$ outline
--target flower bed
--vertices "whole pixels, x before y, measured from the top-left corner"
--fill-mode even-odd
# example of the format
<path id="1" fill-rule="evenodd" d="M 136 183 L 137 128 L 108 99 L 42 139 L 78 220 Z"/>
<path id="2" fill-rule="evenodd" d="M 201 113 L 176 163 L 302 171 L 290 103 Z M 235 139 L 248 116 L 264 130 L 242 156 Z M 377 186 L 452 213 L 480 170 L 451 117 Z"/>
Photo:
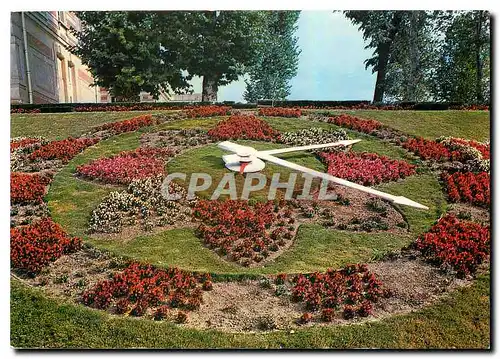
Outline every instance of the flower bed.
<path id="1" fill-rule="evenodd" d="M 231 114 L 231 107 L 227 106 L 198 106 L 187 109 L 184 114 L 189 118 L 209 117 L 218 116 L 225 116 Z"/>
<path id="2" fill-rule="evenodd" d="M 193 310 L 199 308 L 203 300 L 203 289 L 211 288 L 211 279 L 209 274 L 197 275 L 186 272 L 174 267 L 164 270 L 155 268 L 149 264 L 132 263 L 125 269 L 117 273 L 109 280 L 103 280 L 90 289 L 85 291 L 82 296 L 83 304 L 99 309 L 107 309 L 113 304 L 114 311 L 119 314 L 129 313 L 135 316 L 142 316 L 146 314 L 148 309 L 158 308 L 153 315 L 156 319 L 165 319 L 168 315 L 168 310 L 172 308 L 178 308 L 186 310 Z"/>
<path id="3" fill-rule="evenodd" d="M 341 140 L 345 140 L 349 139 L 346 133 L 343 129 L 337 130 L 328 130 L 320 128 L 312 128 L 308 129 L 304 129 L 296 132 L 288 132 L 281 134 L 279 142 L 295 146 L 303 146 L 307 145 L 337 142 Z M 323 149 L 320 151 L 325 151 L 329 149 Z"/>
<path id="4" fill-rule="evenodd" d="M 48 141 L 42 137 L 19 137 L 11 139 L 10 144 L 10 151 L 12 152 L 17 150 L 17 151 L 38 146 L 42 144 L 46 144 Z"/>
<path id="5" fill-rule="evenodd" d="M 426 233 L 419 236 L 414 245 L 428 259 L 439 265 L 446 267 L 450 267 L 457 272 L 458 277 L 462 277 L 476 272 L 478 267 L 490 254 L 490 229 L 475 223 L 466 221 L 461 221 L 451 214 L 443 217 Z"/>
<path id="6" fill-rule="evenodd" d="M 336 152 L 326 153 L 320 153 L 321 159 L 326 162 L 328 174 L 364 185 L 372 185 L 395 180 L 415 174 L 415 166 L 401 160 L 395 160 L 373 153 Z"/>
<path id="7" fill-rule="evenodd" d="M 476 174 L 471 172 L 464 172 L 466 173 L 457 172 L 450 174 L 443 172 L 441 178 L 447 191 L 448 197 L 451 202 L 467 202 L 482 207 L 489 208 L 491 199 L 490 190 L 490 175 L 486 172 L 481 172 Z"/>
<path id="8" fill-rule="evenodd" d="M 203 223 L 198 227 L 197 232 L 207 246 L 222 255 L 245 266 L 260 262 L 287 244 L 294 236 L 295 228 L 292 224 L 291 211 L 287 211 L 284 205 L 275 205 L 270 201 L 263 203 L 258 203 L 253 206 L 249 205 L 247 201 L 238 200 L 216 201 L 199 200 L 193 210 L 194 217 L 200 219 Z M 277 213 L 283 210 L 283 215 Z"/>
<path id="9" fill-rule="evenodd" d="M 307 310 L 312 311 L 322 310 L 321 316 L 323 320 L 330 321 L 334 318 L 336 312 L 342 310 L 342 314 L 345 319 L 351 319 L 357 316 L 365 317 L 372 314 L 373 303 L 379 301 L 377 300 L 388 293 L 383 290 L 381 281 L 372 273 L 368 271 L 367 265 L 363 264 L 349 265 L 340 270 L 329 269 L 323 273 L 300 274 L 291 279 L 294 284 L 291 290 L 293 300 L 300 302 L 304 302 Z"/>
<path id="10" fill-rule="evenodd" d="M 10 255 L 12 267 L 24 270 L 32 274 L 36 274 L 44 267 L 64 254 L 71 253 L 80 249 L 81 243 L 81 239 L 68 236 L 64 230 L 58 224 L 53 222 L 50 218 L 45 218 L 29 225 L 13 228 L 10 232 L 10 245 L 11 251 Z"/>
<path id="11" fill-rule="evenodd" d="M 74 111 L 79 112 L 113 112 L 134 111 L 143 111 L 166 110 L 177 110 L 182 109 L 182 106 L 154 106 L 146 104 L 138 104 L 131 106 L 114 105 L 98 106 L 81 106 L 75 107 Z"/>
<path id="12" fill-rule="evenodd" d="M 171 149 L 148 148 L 150 149 L 141 148 L 131 151 L 126 151 L 112 157 L 99 159 L 85 165 L 79 166 L 76 170 L 78 174 L 91 179 L 96 179 L 106 183 L 117 184 L 128 184 L 134 180 L 165 174 L 164 166 L 165 168 L 164 160 L 168 157 L 172 156 L 176 153 Z"/>
<path id="13" fill-rule="evenodd" d="M 132 118 L 132 119 L 110 123 L 107 123 L 100 126 L 94 128 L 92 132 L 105 131 L 110 131 L 114 134 L 118 134 L 122 133 L 135 131 L 140 128 L 153 125 L 158 122 L 152 118 L 152 115 L 148 114 L 149 115 L 144 115 Z"/>
<path id="14" fill-rule="evenodd" d="M 99 141 L 98 139 L 94 139 L 82 138 L 76 139 L 70 137 L 70 138 L 63 140 L 49 142 L 48 144 L 44 145 L 37 149 L 29 155 L 29 160 L 52 160 L 56 159 L 61 160 L 66 163 L 76 155 L 81 152 L 86 148 L 93 145 Z"/>
<path id="15" fill-rule="evenodd" d="M 25 109 L 21 108 L 13 109 L 11 108 L 10 112 L 11 114 L 16 113 L 23 113 L 28 114 L 39 113 L 42 111 L 39 109 Z"/>
<path id="16" fill-rule="evenodd" d="M 125 226 L 141 225 L 144 230 L 150 230 L 157 226 L 165 226 L 180 222 L 186 219 L 191 213 L 190 202 L 184 200 L 186 194 L 184 189 L 172 182 L 170 184 L 170 193 L 175 194 L 180 194 L 183 199 L 176 201 L 170 201 L 164 198 L 161 191 L 163 180 L 162 175 L 133 181 L 129 185 L 126 191 L 113 191 L 94 209 L 91 215 L 89 227 L 89 232 L 94 233 L 119 233 Z"/>
<path id="17" fill-rule="evenodd" d="M 336 125 L 369 134 L 376 130 L 380 129 L 383 127 L 381 123 L 377 121 L 373 120 L 367 120 L 344 114 L 328 118 L 328 122 L 333 123 Z"/>
<path id="18" fill-rule="evenodd" d="M 42 202 L 42 199 L 45 193 L 46 186 L 50 183 L 51 179 L 37 174 L 32 174 L 16 172 L 12 172 L 10 179 L 10 190 L 11 204 L 21 204 L 34 201 L 38 202 Z"/>
<path id="19" fill-rule="evenodd" d="M 271 141 L 278 140 L 280 135 L 279 131 L 275 130 L 266 122 L 252 115 L 232 115 L 230 118 L 220 122 L 216 127 L 208 131 L 208 135 L 218 140 L 239 139 L 260 140 Z"/>
<path id="20" fill-rule="evenodd" d="M 490 147 L 489 143 L 481 143 L 471 140 L 466 140 L 461 138 L 445 137 L 440 137 L 435 141 L 442 144 L 450 150 L 451 154 L 451 160 L 458 161 L 465 163 L 469 161 L 478 162 L 485 161 L 489 161 L 490 155 Z"/>
<path id="21" fill-rule="evenodd" d="M 302 111 L 298 108 L 277 108 L 271 107 L 273 108 L 259 108 L 258 116 L 263 116 L 282 117 L 293 118 L 297 118 L 301 116 L 302 115 Z"/>
<path id="22" fill-rule="evenodd" d="M 445 161 L 450 159 L 452 155 L 451 152 L 445 145 L 432 140 L 428 140 L 421 137 L 417 137 L 415 138 L 411 137 L 402 143 L 402 147 L 413 153 L 424 160 L 428 160 Z"/>

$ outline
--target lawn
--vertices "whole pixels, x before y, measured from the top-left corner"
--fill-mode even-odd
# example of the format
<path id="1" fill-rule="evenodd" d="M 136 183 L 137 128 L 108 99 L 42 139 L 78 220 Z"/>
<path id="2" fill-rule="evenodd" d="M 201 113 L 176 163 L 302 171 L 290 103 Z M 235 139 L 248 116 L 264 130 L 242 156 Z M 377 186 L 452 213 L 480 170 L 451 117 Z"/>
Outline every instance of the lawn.
<path id="1" fill-rule="evenodd" d="M 468 286 L 455 291 L 439 302 L 416 312 L 379 319 L 358 325 L 307 327 L 291 333 L 284 331 L 261 333 L 230 334 L 211 330 L 200 331 L 165 322 L 112 315 L 77 304 L 50 297 L 40 289 L 27 286 L 16 279 L 11 279 L 11 345 L 15 347 L 36 348 L 330 348 L 488 348 L 490 344 L 490 276 L 484 274 Z M 46 196 L 52 218 L 73 235 L 82 237 L 86 243 L 118 256 L 148 262 L 160 267 L 177 266 L 183 269 L 213 273 L 216 280 L 233 280 L 270 274 L 320 271 L 349 264 L 377 260 L 385 253 L 402 248 L 412 242 L 416 236 L 429 228 L 447 209 L 446 198 L 437 179 L 437 174 L 419 165 L 418 174 L 399 181 L 382 184 L 375 188 L 397 195 L 403 195 L 428 206 L 430 210 L 424 211 L 406 207 L 398 207 L 407 220 L 410 230 L 408 234 L 371 233 L 334 230 L 314 224 L 302 225 L 292 246 L 278 258 L 262 267 L 246 268 L 224 260 L 204 246 L 191 228 L 182 228 L 138 236 L 127 241 L 95 238 L 85 234 L 90 214 L 108 193 L 125 187 L 97 184 L 74 177 L 76 167 L 89 161 L 139 147 L 140 134 L 151 131 L 188 128 L 210 129 L 222 118 L 178 120 L 120 135 L 102 141 L 73 158 L 55 177 Z M 434 138 L 442 134 L 482 140 L 489 136 L 489 113 L 446 111 L 433 112 L 401 111 L 354 111 L 357 116 L 376 119 L 406 132 Z M 99 124 L 133 117 L 142 113 L 141 112 L 11 115 L 12 137 L 38 135 L 53 139 L 80 135 Z M 168 163 L 167 172 L 209 172 L 214 180 L 213 188 L 226 172 L 220 157 L 223 153 L 214 144 L 186 151 Z M 382 140 L 348 130 L 349 137 L 363 139 L 352 147 L 355 152 L 375 152 L 397 159 L 403 159 L 416 164 L 421 164 L 402 149 Z M 265 117 L 265 121 L 281 131 L 297 131 L 304 128 L 317 127 L 335 129 L 339 127 L 323 122 L 313 122 L 303 119 Z M 298 152 L 279 156 L 308 167 L 324 171 L 324 166 L 312 153 Z M 253 141 L 234 141 L 261 149 L 282 147 L 282 145 Z M 268 176 L 279 171 L 286 179 L 290 171 L 268 163 L 263 173 Z M 255 198 L 264 200 L 264 189 Z M 243 178 L 238 175 L 237 186 L 241 186 Z M 457 126 L 453 126 L 453 118 L 457 118 Z"/>
<path id="2" fill-rule="evenodd" d="M 490 111 L 413 111 L 409 110 L 399 111 L 360 110 L 350 111 L 340 110 L 338 111 L 330 111 L 332 114 L 345 113 L 351 114 L 363 118 L 377 120 L 388 126 L 402 131 L 409 134 L 420 136 L 430 139 L 435 139 L 441 136 L 446 136 L 459 137 L 481 141 L 485 141 L 490 139 Z"/>
<path id="3" fill-rule="evenodd" d="M 93 127 L 106 123 L 128 119 L 138 116 L 151 113 L 158 113 L 160 112 L 142 111 L 126 111 L 122 112 L 79 112 L 65 113 L 11 114 L 11 138 L 22 136 L 26 137 L 33 136 L 43 136 L 50 140 L 57 140 L 66 138 L 70 136 L 77 137 L 87 132 Z"/>

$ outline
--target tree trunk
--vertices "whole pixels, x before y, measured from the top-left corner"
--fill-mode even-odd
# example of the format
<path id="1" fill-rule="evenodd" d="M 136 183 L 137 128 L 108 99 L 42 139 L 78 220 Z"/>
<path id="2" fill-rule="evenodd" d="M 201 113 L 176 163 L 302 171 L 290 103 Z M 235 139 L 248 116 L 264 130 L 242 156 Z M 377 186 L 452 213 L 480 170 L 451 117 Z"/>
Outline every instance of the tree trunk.
<path id="1" fill-rule="evenodd" d="M 483 74 L 482 74 L 481 49 L 482 45 L 481 41 L 481 37 L 483 17 L 483 11 L 478 11 L 476 27 L 476 47 L 475 51 L 476 59 L 476 103 L 483 103 L 484 101 L 482 89 L 482 80 Z"/>
<path id="2" fill-rule="evenodd" d="M 378 45 L 377 51 L 378 53 L 377 76 L 375 88 L 373 101 L 374 103 L 378 102 L 382 102 L 385 90 L 385 80 L 389 56 L 390 44 L 388 43 L 383 43 Z"/>
<path id="3" fill-rule="evenodd" d="M 418 38 L 417 27 L 418 15 L 418 11 L 412 11 L 410 16 L 409 37 L 409 53 L 410 67 L 406 97 L 406 101 L 417 101 L 416 94 L 417 85 L 418 81 L 417 71 L 417 67 L 419 63 Z"/>
<path id="4" fill-rule="evenodd" d="M 374 94 L 373 102 L 382 102 L 385 91 L 385 80 L 391 47 L 391 45 L 399 29 L 402 18 L 402 11 L 395 11 L 391 22 L 391 26 L 390 30 L 388 34 L 388 40 L 383 43 L 379 43 L 377 47 L 378 58 L 377 71 L 377 77 Z"/>
<path id="5" fill-rule="evenodd" d="M 215 77 L 205 75 L 204 77 L 203 75 L 202 96 L 202 101 L 205 102 L 216 102 L 217 100 L 218 84 L 218 79 Z"/>

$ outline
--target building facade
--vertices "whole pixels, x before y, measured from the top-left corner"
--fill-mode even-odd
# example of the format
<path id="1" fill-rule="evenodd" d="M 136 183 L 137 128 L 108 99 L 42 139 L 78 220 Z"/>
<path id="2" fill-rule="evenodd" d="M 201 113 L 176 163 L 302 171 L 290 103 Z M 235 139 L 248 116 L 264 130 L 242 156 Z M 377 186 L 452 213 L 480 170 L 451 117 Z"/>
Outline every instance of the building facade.
<path id="1" fill-rule="evenodd" d="M 77 40 L 69 29 L 73 28 L 79 31 L 82 27 L 79 19 L 73 12 L 63 11 L 45 11 L 43 12 L 11 12 L 11 39 L 10 43 L 11 65 L 11 104 L 28 103 L 96 103 L 114 102 L 112 98 L 106 89 L 93 86 L 94 80 L 87 67 L 82 64 L 80 58 L 71 53 L 67 48 L 76 44 Z M 169 101 L 172 97 L 163 93 L 158 100 L 154 100 L 151 95 L 142 91 L 139 98 L 141 102 Z"/>
<path id="2" fill-rule="evenodd" d="M 67 50 L 68 46 L 75 45 L 77 40 L 70 31 L 70 28 L 80 29 L 80 20 L 72 12 L 54 11 L 17 13 L 11 13 L 11 103 L 53 103 L 76 102 L 99 102 L 99 88 L 91 86 L 94 81 L 86 66 L 82 64 L 80 59 Z"/>

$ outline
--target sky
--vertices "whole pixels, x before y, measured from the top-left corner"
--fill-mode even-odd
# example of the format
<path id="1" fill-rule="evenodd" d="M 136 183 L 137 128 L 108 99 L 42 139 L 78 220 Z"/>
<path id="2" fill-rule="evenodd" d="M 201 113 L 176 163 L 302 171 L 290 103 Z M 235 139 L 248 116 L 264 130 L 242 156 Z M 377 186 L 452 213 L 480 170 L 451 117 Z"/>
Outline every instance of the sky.
<path id="1" fill-rule="evenodd" d="M 299 57 L 298 71 L 297 76 L 291 80 L 292 88 L 289 100 L 372 100 L 376 76 L 369 69 L 365 71 L 364 60 L 370 57 L 374 50 L 364 48 L 365 44 L 362 35 L 354 25 L 340 13 L 333 13 L 329 11 L 302 11 L 298 21 L 298 28 L 296 34 L 299 47 L 302 51 Z M 243 97 L 245 86 L 244 80 L 240 77 L 240 80 L 219 88 L 218 95 L 218 101 L 231 101 L 244 102 Z M 194 78 L 192 82 L 194 92 L 201 93 L 201 78 Z"/>

